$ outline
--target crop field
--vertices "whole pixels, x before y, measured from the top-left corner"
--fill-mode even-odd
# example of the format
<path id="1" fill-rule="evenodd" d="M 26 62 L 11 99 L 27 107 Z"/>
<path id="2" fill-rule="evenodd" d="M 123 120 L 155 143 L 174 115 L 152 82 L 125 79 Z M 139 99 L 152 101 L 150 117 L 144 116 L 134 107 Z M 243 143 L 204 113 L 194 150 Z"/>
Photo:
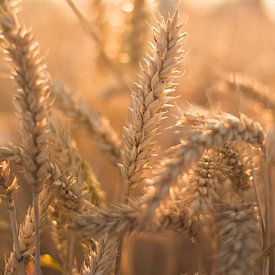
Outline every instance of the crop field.
<path id="1" fill-rule="evenodd" d="M 269 0 L 14 0 L 0 0 L 0 274 L 39 275 L 225 275 L 275 275 L 275 126 L 275 1 Z"/>

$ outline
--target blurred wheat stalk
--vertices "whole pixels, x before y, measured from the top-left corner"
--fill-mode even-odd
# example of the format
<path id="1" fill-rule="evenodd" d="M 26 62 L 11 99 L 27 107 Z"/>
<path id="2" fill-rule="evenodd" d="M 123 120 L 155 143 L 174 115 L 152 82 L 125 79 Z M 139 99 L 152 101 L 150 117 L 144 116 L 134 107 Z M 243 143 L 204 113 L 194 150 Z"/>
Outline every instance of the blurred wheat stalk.
<path id="1" fill-rule="evenodd" d="M 170 116 L 176 99 L 175 92 L 183 58 L 183 40 L 184 36 L 177 11 L 166 20 L 160 17 L 153 30 L 154 36 L 143 62 L 142 58 L 146 44 L 147 24 L 149 6 L 146 1 L 133 1 L 128 40 L 129 67 L 142 63 L 136 84 L 132 91 L 132 101 L 121 138 L 108 120 L 66 90 L 62 84 L 51 77 L 39 52 L 39 46 L 31 33 L 22 26 L 17 17 L 15 0 L 1 0 L 0 23 L 3 39 L 2 46 L 9 59 L 13 69 L 12 75 L 18 86 L 15 96 L 18 117 L 22 127 L 20 145 L 10 145 L 0 148 L 0 191 L 1 205 L 9 212 L 11 233 L 13 238 L 13 248 L 6 260 L 4 274 L 41 274 L 41 266 L 44 262 L 65 274 L 120 274 L 120 258 L 123 251 L 123 238 L 130 232 L 156 232 L 170 230 L 184 234 L 200 245 L 198 233 L 207 222 L 213 221 L 213 231 L 209 236 L 216 245 L 214 272 L 225 274 L 255 274 L 261 270 L 262 274 L 269 274 L 271 254 L 271 198 L 269 177 L 269 146 L 265 133 L 260 124 L 244 115 L 238 117 L 222 112 L 213 112 L 194 107 L 192 111 L 180 110 L 176 123 L 170 122 L 177 144 L 168 148 L 162 158 L 158 136 L 166 134 L 162 121 Z M 86 128 L 99 146 L 120 169 L 124 190 L 119 202 L 106 206 L 104 192 L 89 163 L 83 159 L 71 137 L 52 110 L 57 107 L 78 126 Z M 104 1 L 92 0 L 90 5 L 97 10 L 97 27 L 93 28 L 71 0 L 66 1 L 79 19 L 84 29 L 96 43 L 99 49 L 99 58 L 109 69 L 118 82 L 119 87 L 125 87 L 127 83 L 120 64 L 109 58 L 105 51 L 106 35 L 100 21 L 105 11 Z M 31 185 L 33 201 L 20 225 L 16 216 L 16 204 L 17 188 L 24 189 L 17 180 L 17 169 L 24 171 L 25 181 Z M 275 109 L 272 99 L 259 88 L 252 86 L 250 81 L 241 79 L 237 86 L 243 94 L 261 103 L 268 109 Z M 40 235 L 46 224 L 50 225 L 52 237 L 62 263 L 40 255 Z M 262 160 L 262 165 L 256 164 L 262 172 L 261 179 L 257 181 L 254 159 Z M 250 190 L 254 191 L 253 199 L 248 202 L 246 194 Z M 265 190 L 263 204 L 259 190 L 259 185 Z M 225 80 L 226 85 L 232 89 L 236 83 Z M 139 188 L 138 196 L 132 191 Z"/>

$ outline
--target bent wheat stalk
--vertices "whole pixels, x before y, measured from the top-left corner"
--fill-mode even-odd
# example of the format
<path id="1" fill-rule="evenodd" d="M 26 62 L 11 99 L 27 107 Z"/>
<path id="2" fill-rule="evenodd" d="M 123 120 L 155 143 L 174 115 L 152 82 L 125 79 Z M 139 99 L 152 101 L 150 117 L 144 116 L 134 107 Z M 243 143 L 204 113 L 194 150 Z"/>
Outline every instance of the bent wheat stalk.
<path id="1" fill-rule="evenodd" d="M 182 141 L 183 142 L 173 148 L 174 158 L 170 160 L 159 176 L 155 183 L 156 190 L 152 197 L 148 201 L 148 207 L 145 215 L 142 220 L 142 223 L 148 221 L 154 211 L 158 206 L 162 198 L 168 193 L 170 185 L 174 183 L 179 175 L 186 170 L 195 162 L 201 158 L 205 150 L 210 149 L 219 149 L 225 144 L 230 143 L 237 140 L 260 146 L 262 150 L 264 148 L 265 134 L 260 125 L 252 120 L 243 115 L 241 115 L 240 119 L 228 114 L 222 114 L 215 117 L 207 119 L 200 126 L 199 124 L 194 133 L 190 135 L 187 139 Z"/>
<path id="2" fill-rule="evenodd" d="M 175 202 L 171 201 L 168 206 L 158 209 L 157 215 L 155 220 L 148 224 L 143 228 L 138 228 L 138 223 L 140 216 L 140 209 L 142 206 L 142 202 L 138 200 L 137 201 L 131 200 L 127 202 L 129 204 L 121 203 L 115 204 L 107 208 L 94 208 L 91 213 L 75 215 L 73 218 L 73 222 L 69 228 L 78 232 L 85 232 L 91 236 L 101 236 L 106 233 L 114 235 L 121 235 L 135 230 L 139 230 L 142 232 L 154 232 L 166 230 L 171 230 L 183 233 L 187 233 L 192 231 L 193 222 L 188 213 L 187 209 L 179 205 Z"/>

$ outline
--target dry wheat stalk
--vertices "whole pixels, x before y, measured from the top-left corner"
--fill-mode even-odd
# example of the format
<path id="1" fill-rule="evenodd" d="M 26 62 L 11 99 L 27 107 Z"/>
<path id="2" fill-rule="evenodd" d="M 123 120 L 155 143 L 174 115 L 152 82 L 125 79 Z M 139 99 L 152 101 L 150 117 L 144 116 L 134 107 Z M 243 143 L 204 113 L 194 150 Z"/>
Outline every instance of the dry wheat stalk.
<path id="1" fill-rule="evenodd" d="M 18 238 L 18 228 L 16 216 L 15 201 L 17 191 L 18 187 L 16 177 L 12 174 L 10 170 L 9 163 L 3 161 L 0 165 L 0 193 L 1 205 L 9 211 L 11 228 L 13 239 L 13 250 L 5 266 L 5 274 L 8 274 L 17 271 L 19 275 L 24 274 L 24 266 L 23 259 L 21 253 L 20 246 Z"/>
<path id="2" fill-rule="evenodd" d="M 181 31 L 180 25 L 178 25 L 178 15 L 177 12 L 165 22 L 163 18 L 158 22 L 158 26 L 155 30 L 153 49 L 154 57 L 148 57 L 146 61 L 146 65 L 142 70 L 142 74 L 139 79 L 137 86 L 132 95 L 132 106 L 129 111 L 129 120 L 124 128 L 123 141 L 123 146 L 121 151 L 122 159 L 121 171 L 126 183 L 126 196 L 128 196 L 130 188 L 133 188 L 140 183 L 143 171 L 145 165 L 147 165 L 152 157 L 153 137 L 158 133 L 159 125 L 165 111 L 165 106 L 174 99 L 170 94 L 174 91 L 176 84 L 175 80 L 179 74 L 177 70 L 181 63 L 182 51 L 182 40 L 184 35 Z"/>
<path id="3" fill-rule="evenodd" d="M 24 220 L 23 221 L 20 225 L 19 228 L 19 240 L 21 252 L 22 256 L 26 259 L 31 258 L 32 255 L 35 247 L 35 223 L 34 219 L 35 219 L 34 207 L 32 205 L 28 210 Z M 40 209 L 39 207 L 40 215 L 40 228 L 42 225 L 46 220 L 46 215 L 47 211 L 46 211 L 51 201 L 51 197 L 49 193 L 48 187 L 45 184 L 44 186 L 40 193 L 39 194 L 39 201 Z"/>
<path id="4" fill-rule="evenodd" d="M 50 186 L 50 190 L 54 198 L 49 213 L 49 217 L 52 223 L 52 236 L 56 243 L 63 265 L 64 272 L 67 274 L 71 274 L 71 272 L 74 260 L 74 245 L 75 233 L 67 230 L 67 224 L 70 223 L 70 213 L 81 213 L 91 209 L 94 201 L 99 205 L 103 197 L 97 181 L 90 167 L 81 157 L 74 143 L 58 121 L 51 120 L 51 126 L 53 134 L 51 158 L 51 161 L 53 165 L 52 173 L 52 178 L 53 180 Z"/>
<path id="5" fill-rule="evenodd" d="M 194 164 L 188 172 L 188 174 L 183 176 L 181 181 L 182 189 L 179 193 L 180 198 L 185 206 L 189 208 L 191 216 L 195 215 L 198 216 L 209 211 L 213 210 L 212 207 L 214 203 L 218 201 L 221 197 L 225 197 L 227 192 L 237 192 L 249 188 L 250 178 L 248 170 L 251 169 L 246 159 L 242 159 L 240 155 L 236 150 L 233 145 L 224 145 L 221 149 L 216 152 L 211 150 L 206 152 L 201 159 Z"/>
<path id="6" fill-rule="evenodd" d="M 116 257 L 116 253 L 114 253 L 116 246 L 116 238 L 110 239 L 107 235 L 103 235 L 103 236 L 99 238 L 98 242 L 96 242 L 96 252 L 91 251 L 91 252 L 89 256 L 89 261 L 88 265 L 84 264 L 83 269 L 81 274 L 86 275 L 102 275 L 109 274 L 113 271 L 114 263 Z"/>
<path id="7" fill-rule="evenodd" d="M 205 150 L 210 149 L 220 149 L 225 144 L 235 141 L 242 141 L 248 143 L 257 145 L 263 148 L 265 137 L 265 135 L 260 125 L 252 120 L 243 115 L 241 115 L 240 119 L 228 114 L 221 114 L 211 118 L 207 119 L 199 125 L 199 120 L 198 122 L 194 116 L 194 120 L 198 124 L 196 128 L 192 130 L 192 134 L 188 134 L 189 137 L 173 148 L 174 154 L 174 158 L 168 161 L 168 163 L 159 176 L 155 183 L 156 189 L 155 193 L 148 202 L 148 208 L 144 220 L 145 221 L 149 218 L 158 206 L 161 199 L 168 193 L 170 185 L 174 183 L 179 175 L 184 171 L 185 171 L 195 162 L 201 158 Z"/>
<path id="8" fill-rule="evenodd" d="M 168 206 L 162 207 L 157 211 L 156 218 L 152 223 L 146 225 L 145 228 L 138 228 L 138 223 L 140 215 L 140 211 L 142 204 L 140 200 L 136 201 L 130 200 L 128 204 L 122 203 L 115 204 L 107 208 L 94 208 L 91 213 L 76 215 L 73 218 L 73 222 L 70 226 L 70 229 L 80 232 L 85 232 L 92 236 L 100 236 L 106 233 L 114 235 L 120 235 L 124 233 L 131 232 L 135 230 L 139 230 L 147 232 L 154 232 L 164 230 L 172 230 L 183 233 L 187 233 L 192 231 L 193 222 L 185 208 L 175 202 L 171 201 Z"/>
<path id="9" fill-rule="evenodd" d="M 101 188 L 101 185 L 95 175 L 89 163 L 82 158 L 75 143 L 64 129 L 62 125 L 57 121 L 51 121 L 52 125 L 53 138 L 52 143 L 51 162 L 54 163 L 56 169 L 54 175 L 56 181 L 61 176 L 60 180 L 64 182 L 68 182 L 68 185 L 75 189 L 75 196 L 79 197 L 81 195 L 85 199 L 89 200 L 93 204 L 99 205 L 103 202 L 104 198 L 104 194 Z M 72 189 L 68 190 L 69 193 L 73 191 Z M 53 185 L 57 186 L 56 184 Z"/>
<path id="10" fill-rule="evenodd" d="M 217 272 L 231 275 L 244 274 L 254 274 L 255 261 L 261 250 L 261 244 L 259 224 L 256 217 L 255 208 L 253 205 L 242 202 L 235 198 L 231 198 L 230 203 L 226 202 L 222 202 L 215 206 L 215 219 L 218 236 L 219 247 L 218 251 L 217 260 L 218 264 L 217 268 Z"/>
<path id="11" fill-rule="evenodd" d="M 14 77 L 19 87 L 16 97 L 17 106 L 19 111 L 19 115 L 24 131 L 23 140 L 24 156 L 23 154 L 25 176 L 28 183 L 32 185 L 33 193 L 33 204 L 35 216 L 35 232 L 36 239 L 35 248 L 36 273 L 40 275 L 40 266 L 39 261 L 40 249 L 39 226 L 39 214 L 38 195 L 41 188 L 47 177 L 48 171 L 48 143 L 49 137 L 48 120 L 49 112 L 52 102 L 50 91 L 45 72 L 45 66 L 42 60 L 39 56 L 39 48 L 31 33 L 23 29 L 18 22 L 14 11 L 11 6 L 14 1 L 1 1 L 0 22 L 2 34 L 5 39 L 4 47 L 10 58 L 14 67 Z"/>
<path id="12" fill-rule="evenodd" d="M 56 81 L 52 81 L 52 90 L 57 99 L 56 102 L 58 108 L 66 115 L 74 119 L 76 123 L 80 123 L 84 125 L 91 135 L 99 142 L 100 146 L 111 158 L 116 164 L 120 161 L 120 140 L 117 133 L 115 131 L 111 126 L 108 119 L 93 111 L 83 102 L 77 100 L 73 98 L 69 92 L 67 92 L 62 84 Z"/>
<path id="13" fill-rule="evenodd" d="M 154 29 L 154 44 L 151 44 L 153 56 L 148 56 L 145 62 L 145 66 L 142 71 L 135 89 L 132 94 L 132 106 L 129 110 L 129 119 L 124 128 L 123 135 L 123 145 L 121 151 L 122 164 L 121 165 L 121 172 L 126 184 L 126 188 L 123 200 L 126 202 L 132 188 L 134 188 L 142 182 L 142 176 L 145 166 L 148 166 L 154 152 L 154 137 L 158 134 L 160 121 L 164 118 L 165 108 L 175 98 L 170 94 L 175 90 L 176 84 L 176 79 L 179 75 L 178 69 L 181 63 L 182 53 L 182 42 L 184 35 L 181 31 L 181 25 L 178 24 L 178 13 L 176 10 L 175 14 L 166 21 L 162 18 L 158 23 L 158 27 Z M 119 266 L 122 244 L 121 240 L 118 250 L 118 256 L 115 273 L 119 275 Z"/>

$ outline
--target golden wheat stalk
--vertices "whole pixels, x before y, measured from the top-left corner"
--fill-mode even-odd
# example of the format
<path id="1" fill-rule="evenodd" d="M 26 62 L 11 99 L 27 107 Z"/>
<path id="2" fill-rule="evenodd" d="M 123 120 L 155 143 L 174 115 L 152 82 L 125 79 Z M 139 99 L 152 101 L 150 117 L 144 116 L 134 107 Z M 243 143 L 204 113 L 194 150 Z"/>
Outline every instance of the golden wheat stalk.
<path id="1" fill-rule="evenodd" d="M 68 232 L 67 225 L 70 221 L 70 213 L 81 213 L 84 211 L 89 211 L 93 206 L 94 199 L 98 205 L 102 203 L 101 200 L 102 197 L 98 182 L 88 164 L 84 162 L 77 149 L 75 144 L 59 122 L 57 121 L 51 120 L 51 126 L 53 134 L 51 158 L 52 168 L 52 182 L 50 186 L 50 190 L 54 198 L 49 212 L 49 216 L 52 222 L 52 236 L 56 243 L 63 265 L 64 272 L 67 274 L 71 274 L 74 261 L 74 248 L 75 232 Z"/>
<path id="2" fill-rule="evenodd" d="M 35 216 L 35 231 L 36 238 L 35 251 L 36 273 L 40 275 L 40 259 L 39 214 L 38 195 L 41 188 L 47 177 L 48 171 L 48 146 L 49 136 L 48 119 L 50 108 L 52 104 L 51 95 L 45 71 L 45 66 L 42 60 L 39 56 L 39 48 L 31 33 L 23 29 L 18 22 L 16 16 L 15 12 L 11 6 L 14 1 L 2 1 L 0 8 L 0 25 L 2 30 L 2 34 L 5 40 L 4 47 L 10 58 L 14 67 L 14 77 L 19 87 L 16 99 L 20 120 L 22 124 L 24 132 L 23 139 L 24 157 L 24 169 L 27 182 L 32 185 L 33 197 L 33 204 Z"/>
<path id="3" fill-rule="evenodd" d="M 31 206 L 28 210 L 24 220 L 23 221 L 19 226 L 19 241 L 20 245 L 21 253 L 25 260 L 26 259 L 31 258 L 35 248 L 35 240 L 36 236 L 35 225 L 35 211 L 33 206 Z M 40 220 L 40 226 L 39 230 L 41 228 L 43 223 L 46 221 L 46 217 L 47 209 L 51 201 L 51 196 L 49 192 L 48 188 L 45 184 L 44 186 L 40 193 L 39 194 L 39 201 L 40 209 L 39 207 L 40 214 L 39 212 Z"/>
<path id="4" fill-rule="evenodd" d="M 77 124 L 81 123 L 85 126 L 88 131 L 98 142 L 102 150 L 105 151 L 114 162 L 116 165 L 120 160 L 120 148 L 121 146 L 119 137 L 115 130 L 111 126 L 109 120 L 98 113 L 91 110 L 85 103 L 75 99 L 69 92 L 65 90 L 64 86 L 60 83 L 56 81 L 52 81 L 51 87 L 54 94 L 56 98 L 56 105 L 63 113 L 69 117 L 73 118 Z"/>
<path id="5" fill-rule="evenodd" d="M 134 188 L 142 182 L 142 176 L 146 166 L 148 166 L 154 152 L 154 137 L 158 134 L 160 121 L 164 118 L 165 108 L 175 98 L 170 94 L 175 90 L 176 84 L 176 79 L 179 75 L 178 69 L 182 60 L 182 41 L 185 34 L 181 32 L 181 25 L 178 24 L 178 13 L 176 10 L 175 14 L 166 21 L 162 17 L 159 22 L 154 34 L 154 43 L 151 44 L 153 56 L 149 56 L 145 61 L 145 67 L 143 68 L 136 87 L 132 93 L 132 105 L 129 111 L 129 119 L 124 128 L 123 135 L 123 145 L 121 151 L 122 164 L 120 165 L 122 175 L 126 184 L 126 188 L 123 200 L 126 202 L 132 188 Z M 117 261 L 115 274 L 119 274 L 120 257 L 122 246 L 122 239 L 119 244 Z"/>
<path id="6" fill-rule="evenodd" d="M 243 115 L 242 114 L 240 119 L 228 114 L 222 114 L 215 117 L 203 120 L 200 126 L 200 121 L 195 118 L 193 118 L 197 125 L 195 129 L 189 133 L 187 139 L 182 141 L 181 143 L 173 148 L 174 158 L 170 160 L 159 176 L 155 183 L 156 190 L 154 195 L 148 200 L 148 208 L 145 217 L 143 218 L 143 222 L 150 218 L 154 211 L 158 206 L 162 198 L 168 193 L 170 185 L 175 182 L 179 174 L 187 170 L 195 162 L 201 158 L 205 150 L 212 149 L 220 149 L 225 144 L 235 141 L 241 141 L 259 146 L 263 149 L 264 146 L 265 134 L 260 125 L 252 120 Z M 187 120 L 190 121 L 190 116 Z"/>
<path id="7" fill-rule="evenodd" d="M 130 189 L 140 184 L 145 165 L 148 165 L 152 156 L 153 139 L 158 133 L 160 121 L 162 120 L 166 105 L 174 99 L 171 93 L 175 90 L 176 80 L 179 74 L 178 69 L 181 63 L 182 51 L 182 40 L 184 35 L 181 31 L 181 27 L 178 23 L 178 14 L 177 12 L 165 22 L 163 18 L 158 22 L 158 26 L 155 30 L 153 49 L 153 56 L 146 59 L 146 66 L 142 69 L 142 73 L 135 89 L 132 94 L 132 106 L 129 111 L 129 120 L 124 128 L 123 139 L 123 144 L 121 152 L 122 160 L 121 171 L 126 184 L 126 196 L 128 196 Z"/>
<path id="8" fill-rule="evenodd" d="M 143 228 L 138 228 L 138 223 L 140 216 L 140 210 L 142 206 L 141 201 L 134 201 L 130 200 L 128 204 L 122 203 L 115 204 L 107 208 L 94 208 L 92 212 L 80 214 L 73 217 L 73 222 L 69 228 L 77 232 L 84 232 L 91 236 L 101 236 L 106 233 L 113 235 L 121 235 L 136 230 L 140 230 L 143 232 L 154 232 L 166 230 L 171 230 L 183 233 L 192 232 L 193 222 L 189 215 L 187 209 L 171 201 L 168 206 L 158 209 L 155 220 Z"/>

